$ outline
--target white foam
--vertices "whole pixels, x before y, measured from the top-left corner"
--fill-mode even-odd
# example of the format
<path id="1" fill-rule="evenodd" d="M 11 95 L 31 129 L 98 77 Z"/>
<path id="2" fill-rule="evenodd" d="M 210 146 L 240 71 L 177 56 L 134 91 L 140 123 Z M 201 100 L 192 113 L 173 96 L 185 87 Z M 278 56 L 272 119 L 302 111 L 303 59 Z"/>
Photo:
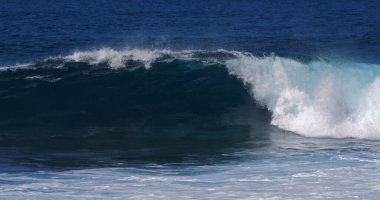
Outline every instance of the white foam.
<path id="1" fill-rule="evenodd" d="M 238 58 L 225 62 L 231 74 L 236 75 L 251 87 L 254 98 L 260 103 L 268 108 L 273 114 L 271 123 L 281 128 L 309 137 L 327 137 L 340 138 L 349 137 L 365 139 L 380 139 L 380 66 L 360 63 L 347 63 L 333 64 L 322 61 L 317 61 L 306 64 L 289 59 L 272 56 L 260 58 L 252 55 L 240 54 Z"/>
<path id="2" fill-rule="evenodd" d="M 186 61 L 199 61 L 205 64 L 212 64 L 219 63 L 221 60 L 217 57 L 211 55 L 207 57 L 198 57 L 197 54 L 218 53 L 230 53 L 229 51 L 223 50 L 212 51 L 196 50 L 191 50 L 173 51 L 162 49 L 164 50 L 150 50 L 134 49 L 116 50 L 109 48 L 98 49 L 100 50 L 86 51 L 78 51 L 68 56 L 62 57 L 65 61 L 84 62 L 91 64 L 108 63 L 111 68 L 116 69 L 122 68 L 126 67 L 126 61 L 135 61 L 142 62 L 145 68 L 147 69 L 151 68 L 152 63 L 157 62 L 155 61 L 168 62 L 172 61 L 175 59 Z"/>
<path id="3" fill-rule="evenodd" d="M 150 50 L 134 49 L 116 50 L 109 48 L 103 48 L 98 50 L 86 51 L 77 51 L 69 55 L 65 56 L 60 56 L 50 57 L 45 59 L 39 62 L 42 63 L 52 61 L 59 61 L 55 63 L 51 63 L 56 66 L 45 65 L 47 66 L 42 65 L 38 67 L 53 67 L 58 69 L 62 68 L 66 62 L 84 62 L 89 64 L 94 65 L 102 63 L 107 63 L 111 68 L 116 69 L 126 67 L 126 61 L 136 61 L 142 63 L 146 69 L 150 68 L 152 63 L 156 61 L 157 59 L 166 55 L 173 55 L 182 56 L 184 59 L 191 55 L 190 51 L 172 52 L 168 50 Z M 30 62 L 28 63 L 24 63 L 4 66 L 0 66 L 0 71 L 13 71 L 21 69 L 37 69 L 36 62 Z"/>
<path id="4" fill-rule="evenodd" d="M 0 66 L 0 72 L 5 71 L 15 71 L 21 69 L 35 69 L 32 62 L 28 63 L 24 63 L 20 64 L 20 63 L 14 65 Z"/>
<path id="5" fill-rule="evenodd" d="M 105 62 L 109 64 L 111 68 L 116 68 L 114 69 L 125 67 L 125 62 L 128 60 L 140 61 L 144 64 L 145 68 L 149 69 L 151 67 L 151 63 L 155 61 L 158 58 L 165 54 L 170 52 L 166 50 L 140 50 L 138 49 L 117 51 L 113 49 L 109 48 L 100 49 L 100 50 L 90 51 L 80 51 L 76 52 L 71 55 L 64 57 L 66 60 L 80 62 L 87 62 L 91 64 L 97 64 Z"/>

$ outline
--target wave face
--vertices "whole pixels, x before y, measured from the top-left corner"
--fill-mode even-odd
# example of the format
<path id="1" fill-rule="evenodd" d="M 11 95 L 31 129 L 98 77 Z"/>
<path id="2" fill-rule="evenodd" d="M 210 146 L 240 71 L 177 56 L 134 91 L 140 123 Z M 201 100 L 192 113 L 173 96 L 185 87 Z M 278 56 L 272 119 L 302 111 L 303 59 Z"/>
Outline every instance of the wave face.
<path id="1" fill-rule="evenodd" d="M 280 128 L 308 137 L 358 138 L 363 139 L 380 139 L 380 65 L 346 62 L 336 62 L 321 60 L 302 61 L 271 55 L 258 56 L 250 53 L 224 50 L 210 51 L 195 50 L 183 51 L 155 50 L 117 50 L 106 48 L 101 50 L 76 52 L 67 56 L 52 57 L 46 60 L 12 66 L 0 67 L 1 94 L 2 126 L 7 127 L 13 121 L 23 120 L 31 124 L 39 123 L 48 126 L 52 124 L 67 124 L 74 126 L 83 123 L 108 123 L 117 121 L 136 124 L 149 121 L 146 116 L 157 116 L 167 118 L 167 123 L 173 123 L 173 118 L 178 120 L 179 112 L 191 119 L 212 114 L 219 116 L 221 112 L 242 105 L 253 104 L 255 108 L 249 119 L 253 123 L 267 115 L 262 108 L 269 110 L 271 114 L 270 123 Z M 248 95 L 254 98 L 247 100 Z"/>

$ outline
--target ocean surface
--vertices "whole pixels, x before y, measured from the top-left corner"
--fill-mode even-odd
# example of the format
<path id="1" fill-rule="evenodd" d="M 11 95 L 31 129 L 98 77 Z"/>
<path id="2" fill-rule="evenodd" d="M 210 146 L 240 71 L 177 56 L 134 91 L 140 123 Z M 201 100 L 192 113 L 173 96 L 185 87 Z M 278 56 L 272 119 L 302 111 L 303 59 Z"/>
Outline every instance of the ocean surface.
<path id="1" fill-rule="evenodd" d="M 2 0 L 0 4 L 0 199 L 338 199 L 379 199 L 380 192 L 380 2 L 375 0 L 355 1 L 282 1 L 228 0 L 224 1 L 102 0 Z"/>

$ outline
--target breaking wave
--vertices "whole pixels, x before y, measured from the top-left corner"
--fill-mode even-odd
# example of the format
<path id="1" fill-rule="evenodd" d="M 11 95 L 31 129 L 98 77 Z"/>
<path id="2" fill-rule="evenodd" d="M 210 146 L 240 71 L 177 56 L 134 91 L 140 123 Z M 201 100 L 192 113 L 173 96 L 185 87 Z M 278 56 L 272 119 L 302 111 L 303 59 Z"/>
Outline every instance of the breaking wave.
<path id="1" fill-rule="evenodd" d="M 127 84 L 133 84 L 134 90 L 124 92 L 144 93 L 144 98 L 149 98 L 149 91 L 145 84 L 160 84 L 169 78 L 180 77 L 174 81 L 170 88 L 164 88 L 172 91 L 168 95 L 175 99 L 177 94 L 183 94 L 184 90 L 192 91 L 195 84 L 219 75 L 219 72 L 211 70 L 226 70 L 228 74 L 241 80 L 257 105 L 265 108 L 271 112 L 271 124 L 283 129 L 308 137 L 355 138 L 364 139 L 380 139 L 380 66 L 375 64 L 327 61 L 323 59 L 304 61 L 272 55 L 257 55 L 245 52 L 221 50 L 212 51 L 194 50 L 179 51 L 161 50 L 117 50 L 106 48 L 93 51 L 79 51 L 67 56 L 52 57 L 45 60 L 11 66 L 4 66 L 0 68 L 0 80 L 4 86 L 0 88 L 1 102 L 6 102 L 10 105 L 14 99 L 25 97 L 21 94 L 27 93 L 44 94 L 40 90 L 45 89 L 49 86 L 37 86 L 43 84 L 58 84 L 63 81 L 66 86 L 65 90 L 77 85 L 68 83 L 81 81 L 80 86 L 86 83 L 84 79 L 89 80 L 100 79 L 90 83 L 103 84 L 110 90 L 116 87 L 120 87 L 121 82 L 110 83 L 111 78 L 104 82 L 98 77 L 113 76 L 124 73 L 135 74 L 124 78 L 134 78 L 136 82 Z M 223 108 L 226 99 L 237 98 L 235 93 L 231 98 L 226 92 L 219 96 L 214 96 L 213 102 L 203 102 L 204 106 L 198 109 L 206 111 L 215 104 Z M 212 87 L 217 88 L 218 86 L 228 87 L 224 79 L 213 79 L 220 82 L 213 82 Z M 155 69 L 163 71 L 157 71 L 154 77 L 149 78 L 141 71 L 148 72 Z M 190 76 L 185 80 L 180 74 L 196 73 L 203 73 L 201 76 Z M 195 102 L 188 95 L 181 103 Z M 95 97 L 105 99 L 110 94 L 106 92 Z M 219 88 L 219 92 L 233 90 Z M 206 93 L 194 95 L 211 95 Z M 207 101 L 208 97 L 200 100 Z M 62 96 L 67 100 L 71 98 Z M 182 106 L 177 104 L 172 107 Z M 92 87 L 86 86 L 86 90 Z M 35 87 L 39 88 L 37 93 Z"/>

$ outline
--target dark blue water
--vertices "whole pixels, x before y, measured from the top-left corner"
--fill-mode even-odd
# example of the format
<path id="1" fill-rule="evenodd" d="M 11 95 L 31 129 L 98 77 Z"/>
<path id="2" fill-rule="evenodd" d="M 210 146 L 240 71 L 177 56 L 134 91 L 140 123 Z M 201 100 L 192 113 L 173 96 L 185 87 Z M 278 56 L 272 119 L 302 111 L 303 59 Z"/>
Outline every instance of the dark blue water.
<path id="1" fill-rule="evenodd" d="M 38 0 L 1 0 L 0 5 L 0 197 L 5 198 L 84 198 L 126 198 L 149 199 L 181 197 L 220 199 L 241 198 L 283 198 L 288 199 L 323 198 L 344 199 L 351 198 L 376 199 L 378 192 L 378 180 L 366 181 L 367 177 L 376 177 L 379 173 L 378 141 L 380 136 L 380 4 L 376 1 L 192 1 L 135 1 L 75 0 L 60 1 Z"/>
<path id="2" fill-rule="evenodd" d="M 0 63 L 11 64 L 22 61 L 28 61 L 55 55 L 66 54 L 75 50 L 80 50 L 104 47 L 123 48 L 127 47 L 146 48 L 195 49 L 215 50 L 220 48 L 254 52 L 272 52 L 295 56 L 339 56 L 371 62 L 378 62 L 379 48 L 379 5 L 377 1 L 312 1 L 272 1 L 268 2 L 239 0 L 235 1 L 133 1 L 68 1 L 58 2 L 38 0 L 30 1 L 14 0 L 10 1 L 5 0 L 1 2 L 0 10 L 1 16 Z"/>

